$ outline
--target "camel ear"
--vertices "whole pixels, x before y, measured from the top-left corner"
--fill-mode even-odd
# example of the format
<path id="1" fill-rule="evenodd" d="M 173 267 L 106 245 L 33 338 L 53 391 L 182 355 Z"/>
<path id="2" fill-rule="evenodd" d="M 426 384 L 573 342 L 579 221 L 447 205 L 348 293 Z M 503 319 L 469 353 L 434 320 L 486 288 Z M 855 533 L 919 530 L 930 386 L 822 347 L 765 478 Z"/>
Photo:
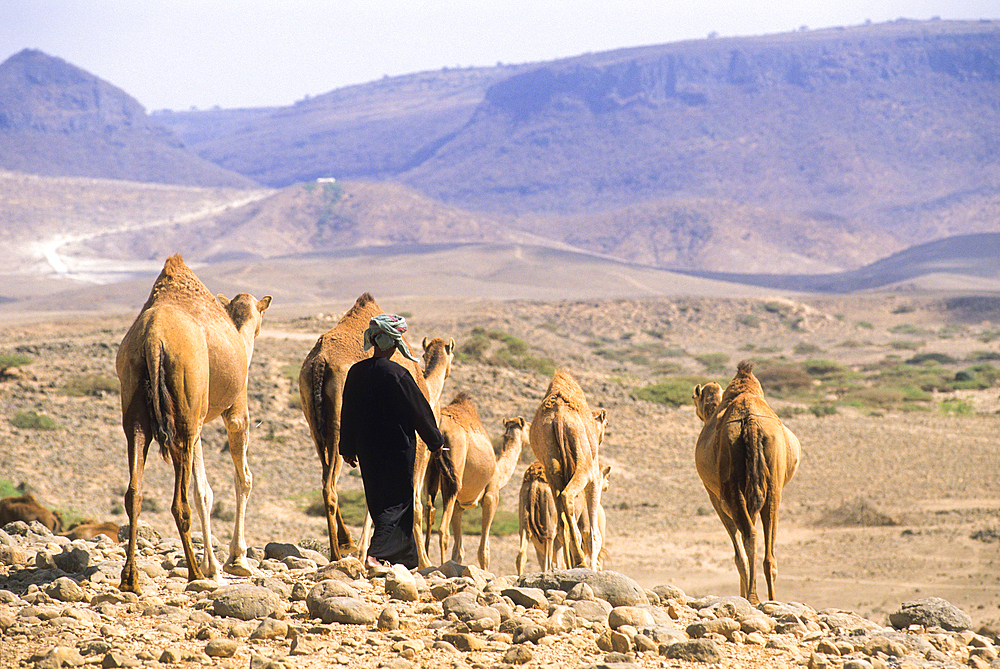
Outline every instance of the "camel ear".
<path id="1" fill-rule="evenodd" d="M 607 421 L 607 409 L 601 408 L 595 412 L 595 418 L 599 421 L 597 422 L 606 423 Z"/>
<path id="2" fill-rule="evenodd" d="M 428 347 L 428 338 L 425 336 L 422 341 L 422 347 L 424 351 L 426 351 Z"/>
<path id="3" fill-rule="evenodd" d="M 695 386 L 693 393 L 693 398 L 697 399 L 698 398 L 699 398 L 702 390 L 702 386 L 700 384 Z"/>
<path id="4" fill-rule="evenodd" d="M 231 301 L 222 294 L 217 294 L 217 300 L 222 307 L 228 307 Z"/>
<path id="5" fill-rule="evenodd" d="M 454 338 L 450 338 L 449 341 L 447 348 L 447 351 L 449 354 L 453 352 L 455 348 L 455 342 Z"/>
<path id="6" fill-rule="evenodd" d="M 517 423 L 520 428 L 524 428 L 525 426 L 525 420 L 522 416 L 518 416 L 513 419 L 513 422 Z"/>
<path id="7" fill-rule="evenodd" d="M 266 296 L 257 302 L 257 310 L 262 313 L 268 308 L 271 302 L 272 298 L 271 296 Z"/>
<path id="8" fill-rule="evenodd" d="M 604 478 L 608 478 L 610 474 L 611 469 L 611 465 L 606 465 L 602 470 L 602 475 Z"/>

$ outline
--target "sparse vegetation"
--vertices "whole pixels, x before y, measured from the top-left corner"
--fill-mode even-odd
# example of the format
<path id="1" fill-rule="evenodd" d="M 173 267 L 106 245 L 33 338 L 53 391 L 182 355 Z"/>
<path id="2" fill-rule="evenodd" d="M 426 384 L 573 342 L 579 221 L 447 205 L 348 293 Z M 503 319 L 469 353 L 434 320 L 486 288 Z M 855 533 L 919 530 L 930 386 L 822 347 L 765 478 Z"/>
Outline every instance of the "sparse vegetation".
<path id="1" fill-rule="evenodd" d="M 0 377 L 6 376 L 11 369 L 23 366 L 32 363 L 34 358 L 26 355 L 18 354 L 0 354 Z"/>
<path id="2" fill-rule="evenodd" d="M 711 372 L 722 371 L 729 362 L 730 358 L 727 354 L 721 353 L 707 353 L 695 355 L 695 360 L 702 364 L 706 369 L 707 372 Z"/>
<path id="3" fill-rule="evenodd" d="M 69 379 L 62 389 L 65 394 L 78 397 L 91 396 L 100 397 L 109 394 L 116 394 L 120 392 L 120 386 L 117 378 L 104 374 L 95 373 L 76 376 Z"/>
<path id="4" fill-rule="evenodd" d="M 56 430 L 58 426 L 54 418 L 45 414 L 39 414 L 34 411 L 17 411 L 9 421 L 15 428 L 22 429 L 47 430 Z"/>
<path id="5" fill-rule="evenodd" d="M 694 386 L 712 381 L 710 378 L 698 376 L 680 376 L 666 378 L 656 383 L 642 387 L 635 392 L 635 396 L 639 399 L 675 407 L 693 403 L 692 397 Z"/>
<path id="6" fill-rule="evenodd" d="M 551 376 L 555 370 L 555 364 L 551 358 L 534 356 L 525 341 L 501 330 L 488 330 L 478 327 L 473 329 L 463 343 L 456 349 L 455 359 L 460 362 L 477 362 L 536 372 L 545 376 Z"/>

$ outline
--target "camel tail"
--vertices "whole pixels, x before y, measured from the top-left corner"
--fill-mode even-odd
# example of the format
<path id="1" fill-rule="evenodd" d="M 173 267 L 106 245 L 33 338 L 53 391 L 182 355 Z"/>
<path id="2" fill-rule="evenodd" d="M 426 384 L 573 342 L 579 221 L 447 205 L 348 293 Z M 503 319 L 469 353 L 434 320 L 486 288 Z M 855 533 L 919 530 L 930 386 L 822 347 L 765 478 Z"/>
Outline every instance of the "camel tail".
<path id="1" fill-rule="evenodd" d="M 170 448 L 176 437 L 175 410 L 175 403 L 167 385 L 166 375 L 163 371 L 166 355 L 161 341 L 157 354 L 151 357 L 147 357 L 147 370 L 146 389 L 151 411 L 150 412 L 154 428 L 154 435 L 160 446 L 160 456 L 165 461 L 169 461 Z"/>
<path id="2" fill-rule="evenodd" d="M 559 465 L 564 481 L 568 481 L 572 477 L 575 470 L 575 464 L 574 455 L 569 446 L 565 429 L 565 420 L 562 414 L 564 410 L 562 406 L 557 406 L 556 418 L 553 422 L 554 437 L 559 453 Z"/>
<path id="3" fill-rule="evenodd" d="M 527 526 L 531 535 L 543 541 L 555 538 L 556 534 L 555 523 L 551 522 L 550 510 L 543 494 L 539 494 L 529 501 L 526 516 L 527 522 Z"/>
<path id="4" fill-rule="evenodd" d="M 750 519 L 755 517 L 763 507 L 766 490 L 767 472 L 763 449 L 764 445 L 761 431 L 757 420 L 753 415 L 748 415 L 743 418 L 741 431 L 744 448 L 745 460 L 745 479 L 743 489 L 743 494 Z"/>
<path id="5" fill-rule="evenodd" d="M 429 474 L 433 471 L 442 495 L 442 498 L 446 500 L 454 498 L 457 494 L 459 486 L 459 482 L 457 476 L 451 457 L 451 449 L 445 451 L 440 457 L 432 456 L 430 464 L 428 468 Z"/>
<path id="6" fill-rule="evenodd" d="M 324 466 L 329 467 L 331 458 L 325 443 L 324 428 L 323 402 L 324 398 L 323 391 L 327 367 L 325 361 L 318 357 L 312 361 L 310 373 L 311 386 L 309 399 L 313 418 L 310 425 L 313 437 Z"/>

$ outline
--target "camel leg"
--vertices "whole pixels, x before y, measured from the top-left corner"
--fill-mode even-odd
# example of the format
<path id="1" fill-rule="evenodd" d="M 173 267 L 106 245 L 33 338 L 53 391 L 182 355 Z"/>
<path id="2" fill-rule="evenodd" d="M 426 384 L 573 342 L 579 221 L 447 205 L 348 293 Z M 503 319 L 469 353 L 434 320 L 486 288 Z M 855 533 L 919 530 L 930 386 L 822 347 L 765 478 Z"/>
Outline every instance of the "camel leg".
<path id="1" fill-rule="evenodd" d="M 424 568 L 431 565 L 422 537 L 422 529 L 421 525 L 423 514 L 422 493 L 425 489 L 426 472 L 429 459 L 428 448 L 422 439 L 418 439 L 414 467 L 413 492 L 414 508 L 413 533 L 418 555 L 418 568 Z"/>
<path id="2" fill-rule="evenodd" d="M 135 558 L 138 530 L 138 526 L 142 497 L 142 480 L 145 461 L 152 438 L 151 430 L 144 425 L 141 429 L 137 422 L 126 430 L 130 478 L 124 501 L 129 521 L 129 534 L 126 561 L 121 573 L 120 589 L 140 594 Z M 141 432 L 144 446 L 137 448 L 136 440 Z"/>
<path id="3" fill-rule="evenodd" d="M 426 530 L 424 541 L 425 550 L 429 556 L 430 550 L 430 540 L 434 525 L 436 513 L 436 509 L 432 500 L 428 496 L 428 503 L 424 513 L 425 519 L 424 526 Z M 442 547 L 442 560 L 444 550 Z"/>
<path id="4" fill-rule="evenodd" d="M 776 559 L 774 553 L 777 532 L 778 514 L 780 503 L 780 491 L 768 496 L 761 511 L 761 517 L 763 529 L 764 552 L 763 569 L 767 584 L 769 600 L 775 601 L 774 585 L 777 573 Z"/>
<path id="5" fill-rule="evenodd" d="M 710 499 L 733 544 L 735 556 L 734 560 L 740 579 L 740 595 L 747 598 L 748 590 L 748 576 L 747 557 L 744 551 L 741 534 L 735 522 L 729 515 L 721 500 L 716 495 L 709 491 Z"/>
<path id="6" fill-rule="evenodd" d="M 249 414 L 244 400 L 222 414 L 227 429 L 230 452 L 234 465 L 234 474 L 236 505 L 233 537 L 230 544 L 228 558 L 224 566 L 225 572 L 238 576 L 250 576 L 252 572 L 246 559 L 247 545 L 245 538 L 245 520 L 246 504 L 252 488 L 253 478 L 247 458 L 249 438 Z M 200 462 L 201 450 L 199 445 L 197 457 Z M 210 544 L 207 537 L 206 546 Z"/>
<path id="7" fill-rule="evenodd" d="M 360 542 L 357 545 L 357 556 L 361 561 L 365 560 L 367 551 L 373 532 L 373 522 L 370 515 L 367 511 L 367 505 L 366 508 L 366 513 L 361 532 Z"/>
<path id="8" fill-rule="evenodd" d="M 334 467 L 323 461 L 322 484 L 322 491 L 324 507 L 326 517 L 331 559 L 338 562 L 343 556 L 341 552 L 338 537 L 339 527 L 337 521 L 339 514 L 339 501 L 334 480 L 333 482 Z"/>
<path id="9" fill-rule="evenodd" d="M 352 553 L 356 549 L 349 529 L 343 519 L 341 508 L 339 504 L 339 495 L 338 490 L 339 480 L 343 467 L 343 461 L 339 454 L 339 446 L 333 451 L 330 478 L 330 497 L 332 501 L 337 541 L 340 556 Z M 334 530 L 328 524 L 328 532 Z M 328 509 L 328 518 L 330 514 Z"/>
<path id="10" fill-rule="evenodd" d="M 450 542 L 449 532 L 454 518 L 456 514 L 456 498 L 452 497 L 442 496 L 442 511 L 439 529 L 439 542 L 441 557 L 441 563 L 445 563 L 448 546 Z"/>
<path id="11" fill-rule="evenodd" d="M 194 442 L 192 470 L 192 484 L 195 506 L 201 522 L 203 535 L 203 552 L 202 568 L 206 577 L 212 579 L 219 578 L 221 571 L 220 566 L 214 551 L 214 545 L 211 527 L 211 512 L 213 507 L 214 497 L 213 492 L 208 482 L 204 464 L 202 442 L 199 429 L 199 435 Z"/>
<path id="12" fill-rule="evenodd" d="M 454 542 L 451 559 L 459 564 L 464 564 L 464 551 L 462 525 L 462 520 L 464 513 L 464 509 L 456 500 L 452 505 L 453 513 L 451 517 L 451 532 Z"/>
<path id="13" fill-rule="evenodd" d="M 588 478 L 588 472 L 578 468 L 562 490 L 561 494 L 557 498 L 557 503 L 565 517 L 561 519 L 564 525 L 564 542 L 572 542 L 564 552 L 567 557 L 567 563 L 575 567 L 587 567 L 587 562 L 582 546 L 581 534 L 576 521 L 576 508 L 577 498 L 588 486 L 592 487 L 592 478 Z M 568 527 L 568 538 L 565 532 Z"/>
<path id="14" fill-rule="evenodd" d="M 520 540 L 519 551 L 518 551 L 515 562 L 516 568 L 516 572 L 519 578 L 523 576 L 525 564 L 527 556 L 527 547 L 529 542 L 528 529 L 523 527 L 519 529 Z M 539 564 L 541 564 L 541 558 L 539 558 Z"/>
<path id="15" fill-rule="evenodd" d="M 584 490 L 588 523 L 587 534 L 583 537 L 587 540 L 590 562 L 589 567 L 595 571 L 599 569 L 598 561 L 600 552 L 603 545 L 603 537 L 598 521 L 598 509 L 600 505 L 601 486 L 593 479 Z"/>
<path id="16" fill-rule="evenodd" d="M 480 567 L 488 572 L 490 563 L 490 530 L 496 512 L 499 495 L 495 492 L 488 489 L 485 493 L 481 501 L 482 520 L 481 527 L 481 537 L 478 555 Z"/>
<path id="17" fill-rule="evenodd" d="M 183 549 L 188 566 L 189 581 L 204 579 L 204 574 L 194 552 L 190 531 L 191 521 L 191 512 L 188 499 L 193 455 L 191 443 L 182 443 L 173 459 L 174 469 L 174 493 L 171 508 L 172 514 L 179 532 Z"/>

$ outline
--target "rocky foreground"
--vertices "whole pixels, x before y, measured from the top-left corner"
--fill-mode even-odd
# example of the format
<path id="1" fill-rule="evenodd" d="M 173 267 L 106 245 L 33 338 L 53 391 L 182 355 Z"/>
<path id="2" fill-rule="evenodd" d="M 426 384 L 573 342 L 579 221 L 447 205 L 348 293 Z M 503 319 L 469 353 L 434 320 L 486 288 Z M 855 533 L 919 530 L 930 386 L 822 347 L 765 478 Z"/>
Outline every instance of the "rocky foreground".
<path id="1" fill-rule="evenodd" d="M 189 582 L 179 539 L 165 539 L 141 522 L 138 563 L 143 574 L 140 596 L 117 588 L 126 548 L 103 536 L 85 542 L 54 535 L 39 523 L 14 522 L 0 530 L 0 667 L 61 667 L 206 666 L 281 669 L 321 667 L 487 667 L 523 665 L 561 667 L 680 667 L 712 665 L 723 667 L 913 667 L 1000 667 L 992 630 L 972 631 L 969 616 L 939 598 L 904 604 L 886 627 L 847 611 L 814 609 L 799 603 L 766 602 L 756 607 L 738 597 L 692 599 L 670 584 L 644 590 L 624 574 L 579 569 L 515 576 L 499 576 L 454 562 L 412 573 L 399 565 L 368 570 L 354 557 L 331 563 L 319 552 L 299 545 L 272 543 L 249 551 L 256 575 L 219 582 L 205 580 Z"/>

